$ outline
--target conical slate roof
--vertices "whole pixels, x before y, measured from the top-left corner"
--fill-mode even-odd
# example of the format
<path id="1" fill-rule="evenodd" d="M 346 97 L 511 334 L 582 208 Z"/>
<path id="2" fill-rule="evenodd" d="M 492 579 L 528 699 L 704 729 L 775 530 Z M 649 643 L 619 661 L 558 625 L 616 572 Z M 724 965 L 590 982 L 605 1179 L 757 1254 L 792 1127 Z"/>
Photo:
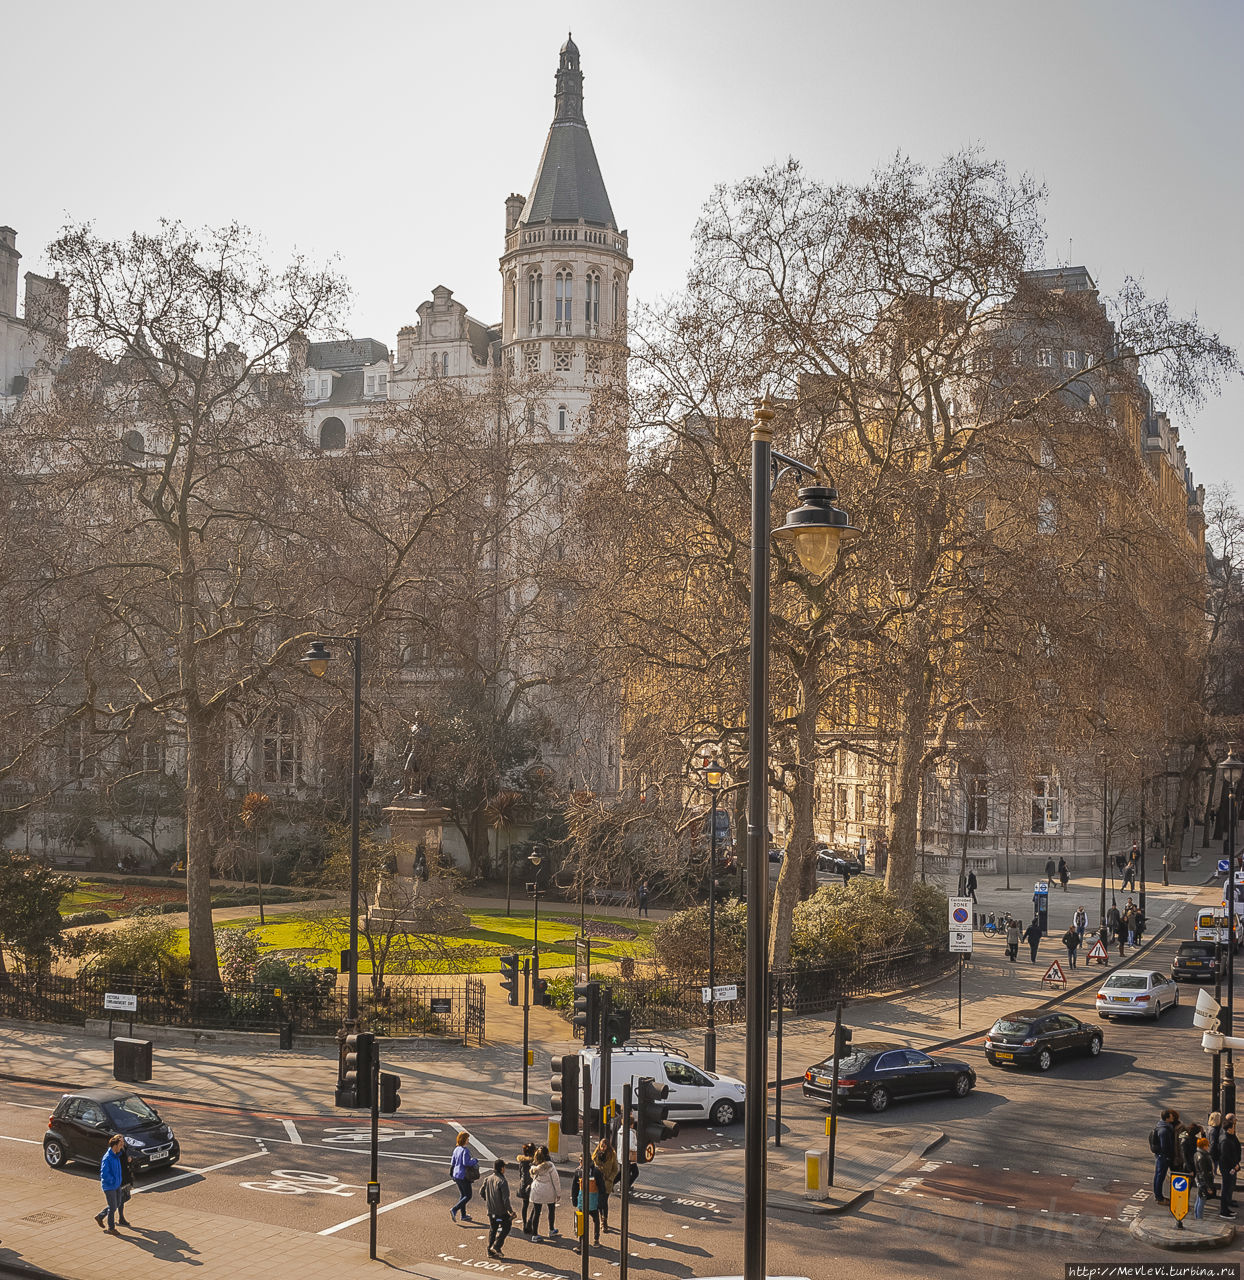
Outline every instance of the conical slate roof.
<path id="1" fill-rule="evenodd" d="M 550 219 L 558 221 L 583 221 L 618 230 L 583 113 L 583 76 L 579 66 L 579 50 L 569 38 L 561 51 L 559 67 L 556 76 L 555 113 L 532 189 L 519 219 L 520 226 Z"/>

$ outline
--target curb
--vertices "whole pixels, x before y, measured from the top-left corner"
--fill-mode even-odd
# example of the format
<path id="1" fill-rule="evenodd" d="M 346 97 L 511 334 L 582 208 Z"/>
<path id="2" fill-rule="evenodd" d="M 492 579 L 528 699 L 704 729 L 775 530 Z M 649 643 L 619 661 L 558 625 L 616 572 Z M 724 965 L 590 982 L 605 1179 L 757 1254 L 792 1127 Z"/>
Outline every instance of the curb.
<path id="1" fill-rule="evenodd" d="M 1188 1225 L 1182 1228 L 1172 1225 L 1173 1220 L 1164 1215 L 1152 1215 L 1135 1217 L 1128 1232 L 1134 1238 L 1152 1246 L 1173 1251 L 1205 1251 L 1224 1248 L 1233 1243 L 1236 1235 L 1235 1225 L 1228 1223 L 1219 1224 L 1187 1218 Z"/>

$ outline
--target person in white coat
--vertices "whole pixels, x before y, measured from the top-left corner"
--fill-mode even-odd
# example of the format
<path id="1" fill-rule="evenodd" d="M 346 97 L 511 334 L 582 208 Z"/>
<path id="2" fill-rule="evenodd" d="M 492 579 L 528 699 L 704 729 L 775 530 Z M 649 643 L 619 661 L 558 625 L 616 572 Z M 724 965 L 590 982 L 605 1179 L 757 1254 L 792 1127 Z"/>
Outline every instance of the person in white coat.
<path id="1" fill-rule="evenodd" d="M 542 1208 L 547 1207 L 550 1239 L 561 1235 L 555 1225 L 556 1208 L 561 1196 L 560 1175 L 551 1161 L 548 1147 L 542 1145 L 537 1149 L 531 1170 L 530 1215 L 530 1239 L 539 1243 L 543 1239 L 539 1233 Z"/>

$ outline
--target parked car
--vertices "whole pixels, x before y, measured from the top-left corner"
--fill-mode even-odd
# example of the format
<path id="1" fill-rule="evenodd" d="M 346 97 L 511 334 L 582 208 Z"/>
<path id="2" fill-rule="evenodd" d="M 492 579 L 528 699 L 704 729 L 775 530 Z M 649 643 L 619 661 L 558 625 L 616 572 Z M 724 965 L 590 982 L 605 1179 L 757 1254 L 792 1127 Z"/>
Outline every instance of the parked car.
<path id="1" fill-rule="evenodd" d="M 997 1020 L 986 1036 L 984 1044 L 986 1058 L 991 1064 L 1012 1066 L 1035 1065 L 1042 1071 L 1049 1070 L 1056 1056 L 1069 1053 L 1083 1053 L 1097 1057 L 1103 1046 L 1103 1032 L 1099 1026 L 1083 1022 L 1067 1013 L 1027 1009 L 1005 1015 Z"/>
<path id="2" fill-rule="evenodd" d="M 841 876 L 845 873 L 847 877 L 863 874 L 866 869 L 858 857 L 823 847 L 817 848 L 817 873 Z"/>
<path id="3" fill-rule="evenodd" d="M 1100 987 L 1095 1008 L 1101 1017 L 1123 1016 L 1159 1018 L 1165 1009 L 1178 1006 L 1179 1000 L 1178 987 L 1171 976 L 1156 971 L 1127 969 L 1115 971 L 1108 975 Z"/>
<path id="4" fill-rule="evenodd" d="M 1182 941 L 1179 946 L 1172 968 L 1172 976 L 1175 981 L 1213 979 L 1217 971 L 1218 960 L 1216 943 L 1203 941 Z"/>
<path id="5" fill-rule="evenodd" d="M 49 1168 L 60 1169 L 76 1159 L 98 1167 L 111 1136 L 117 1132 L 124 1137 L 131 1164 L 136 1173 L 160 1165 L 171 1165 L 180 1159 L 180 1148 L 172 1130 L 154 1109 L 136 1094 L 124 1088 L 105 1087 L 64 1094 L 49 1118 L 43 1141 L 44 1156 Z"/>
<path id="6" fill-rule="evenodd" d="M 838 1092 L 840 1102 L 861 1101 L 874 1112 L 885 1111 L 893 1099 L 933 1093 L 947 1093 L 964 1098 L 976 1084 L 976 1073 L 970 1065 L 958 1060 L 931 1056 L 914 1048 L 887 1043 L 863 1043 L 852 1046 L 848 1054 L 839 1061 Z M 829 1103 L 832 1096 L 833 1054 L 804 1071 L 803 1096 Z"/>
<path id="7" fill-rule="evenodd" d="M 778 847 L 770 847 L 768 853 L 768 860 L 772 863 L 781 863 L 784 857 L 785 849 Z"/>

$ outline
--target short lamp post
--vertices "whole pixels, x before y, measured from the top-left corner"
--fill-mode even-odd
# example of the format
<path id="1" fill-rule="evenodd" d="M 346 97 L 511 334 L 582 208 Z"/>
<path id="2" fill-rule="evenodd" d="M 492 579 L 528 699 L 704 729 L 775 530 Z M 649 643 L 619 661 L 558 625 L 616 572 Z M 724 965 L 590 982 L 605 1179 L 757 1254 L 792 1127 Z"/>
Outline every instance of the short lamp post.
<path id="1" fill-rule="evenodd" d="M 1238 939 L 1235 905 L 1236 891 L 1236 845 L 1235 835 L 1239 784 L 1244 775 L 1244 762 L 1235 755 L 1233 747 L 1229 745 L 1228 756 L 1216 766 L 1223 785 L 1227 824 L 1226 845 L 1228 868 L 1228 885 L 1227 896 L 1229 931 L 1227 958 L 1227 983 L 1225 1015 L 1222 1031 L 1225 1036 L 1233 1035 L 1234 957 Z M 1235 1086 L 1232 1051 L 1228 1049 L 1222 1084 L 1220 1108 L 1224 1115 L 1235 1111 Z"/>
<path id="2" fill-rule="evenodd" d="M 326 674 L 334 657 L 327 647 L 327 641 L 351 646 L 353 661 L 353 688 L 350 829 L 350 930 L 346 1026 L 351 1030 L 356 1029 L 358 1018 L 358 976 L 360 799 L 361 795 L 361 744 L 362 643 L 360 636 L 327 638 L 313 642 L 301 661 L 313 677 L 320 679 Z"/>
<path id="3" fill-rule="evenodd" d="M 707 1012 L 707 1025 L 704 1037 L 704 1069 L 715 1073 L 716 1067 L 715 995 L 715 928 L 718 826 L 717 821 L 718 805 L 722 784 L 722 772 L 718 763 L 705 755 L 701 760 L 700 771 L 705 787 L 711 796 L 710 825 L 710 856 L 708 886 L 708 974 L 709 996 Z"/>
<path id="4" fill-rule="evenodd" d="M 859 536 L 845 512 L 834 505 L 838 495 L 835 489 L 814 485 L 799 488 L 800 507 L 788 513 L 786 524 L 771 533 L 771 497 L 778 482 L 787 471 L 815 477 L 815 470 L 772 449 L 774 410 L 768 396 L 755 405 L 752 432 L 750 674 L 748 717 L 748 781 L 746 994 L 744 1245 L 743 1280 L 766 1280 L 767 1043 L 768 792 L 768 652 L 770 536 L 794 548 L 806 573 L 821 577 L 833 568 L 840 546 Z"/>

